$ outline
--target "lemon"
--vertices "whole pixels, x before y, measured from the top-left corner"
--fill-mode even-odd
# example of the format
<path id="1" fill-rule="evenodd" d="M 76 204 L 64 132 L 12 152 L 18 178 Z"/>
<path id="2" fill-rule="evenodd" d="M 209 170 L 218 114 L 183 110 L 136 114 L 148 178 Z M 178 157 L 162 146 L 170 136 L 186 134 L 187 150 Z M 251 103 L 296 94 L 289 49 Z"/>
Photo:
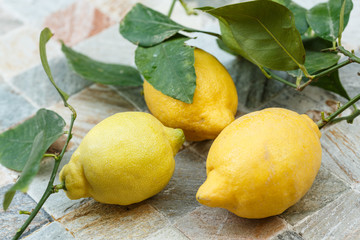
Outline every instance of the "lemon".
<path id="1" fill-rule="evenodd" d="M 63 167 L 60 173 L 60 181 L 65 183 L 67 196 L 71 199 L 77 199 L 87 197 L 91 197 L 100 202 L 110 204 L 126 205 L 142 201 L 160 192 L 167 184 L 172 176 L 175 165 L 174 157 L 184 141 L 184 136 L 181 129 L 173 129 L 165 127 L 154 117 L 150 114 L 138 112 L 126 112 L 119 113 L 107 118 L 90 130 L 72 156 L 69 163 Z"/>
<path id="2" fill-rule="evenodd" d="M 321 164 L 321 149 L 320 140 L 321 134 L 316 124 L 307 115 L 301 115 L 289 110 L 278 108 L 270 108 L 264 110 L 251 113 L 241 117 L 225 128 L 215 140 L 209 151 L 206 164 L 207 172 L 207 178 L 203 185 L 199 188 L 196 197 L 199 202 L 207 206 L 225 208 L 241 217 L 248 218 L 263 218 L 279 214 L 297 202 L 310 188 L 316 176 Z"/>
<path id="3" fill-rule="evenodd" d="M 187 141 L 199 141 L 207 139 L 213 139 L 229 124 L 233 121 L 237 109 L 238 99 L 236 89 L 231 77 L 227 71 L 219 61 L 214 56 L 200 49 L 194 49 L 195 62 L 194 66 L 196 74 L 196 86 L 192 104 L 185 103 L 165 95 L 156 89 L 148 82 L 144 80 L 144 95 L 146 103 L 151 113 L 157 118 L 166 126 L 176 128 L 181 128 L 184 132 Z"/>

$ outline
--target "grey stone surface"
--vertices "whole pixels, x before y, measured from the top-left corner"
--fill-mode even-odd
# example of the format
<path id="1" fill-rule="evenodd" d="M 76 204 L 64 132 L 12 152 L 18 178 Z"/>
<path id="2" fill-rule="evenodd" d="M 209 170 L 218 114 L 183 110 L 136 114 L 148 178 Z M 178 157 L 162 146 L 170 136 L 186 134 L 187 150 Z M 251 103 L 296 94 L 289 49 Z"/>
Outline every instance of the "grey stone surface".
<path id="1" fill-rule="evenodd" d="M 73 240 L 75 239 L 59 222 L 55 221 L 41 228 L 41 229 L 33 233 L 24 239 L 29 240 Z"/>
<path id="2" fill-rule="evenodd" d="M 312 186 L 305 196 L 297 203 L 284 212 L 281 216 L 283 218 L 290 224 L 294 225 L 303 219 L 307 217 L 311 217 L 312 214 L 321 209 L 331 202 L 338 198 L 343 192 L 350 188 L 342 181 L 336 177 L 331 173 L 327 170 L 321 167 L 319 172 Z"/>
<path id="3" fill-rule="evenodd" d="M 144 99 L 143 92 L 143 88 L 142 86 L 138 87 L 120 87 L 112 86 L 112 88 L 116 90 L 120 96 L 124 97 L 124 98 L 135 106 L 138 110 L 143 111 L 149 111 L 147 107 L 146 103 Z"/>
<path id="4" fill-rule="evenodd" d="M 49 1 L 45 0 L 3 0 L 2 2 L 4 7 L 6 7 L 8 11 L 10 11 L 25 22 L 41 27 L 42 24 L 46 16 L 50 15 L 51 13 L 64 8 L 76 1 L 74 0 Z"/>
<path id="5" fill-rule="evenodd" d="M 19 210 L 30 211 L 35 208 L 36 204 L 28 195 L 23 193 L 17 192 L 15 195 L 13 200 L 7 211 L 4 211 L 2 207 L 0 209 L 0 233 L 1 239 L 5 240 L 12 239 L 17 230 L 21 227 L 26 220 L 28 215 L 19 214 Z M 22 235 L 25 236 L 38 229 L 43 225 L 53 220 L 45 211 L 41 210 L 34 219 L 30 225 Z M 0 188 L 0 199 L 3 199 L 4 195 L 11 185 L 7 185 L 7 186 Z"/>
<path id="6" fill-rule="evenodd" d="M 176 221 L 180 217 L 193 210 L 200 205 L 195 198 L 197 190 L 206 179 L 205 160 L 188 150 L 183 150 L 176 155 L 175 160 L 176 164 L 175 167 L 175 171 L 172 178 L 167 186 L 163 191 L 146 201 L 157 209 L 163 214 L 172 222 Z"/>
<path id="7" fill-rule="evenodd" d="M 78 208 L 90 200 L 88 199 L 70 200 L 62 190 L 55 194 L 52 194 L 49 198 L 45 203 L 43 207 L 48 213 L 56 219 L 58 219 L 62 217 L 66 214 Z M 28 190 L 28 194 L 36 201 L 38 202 L 41 198 L 44 192 L 49 181 L 52 170 L 53 169 L 54 161 L 52 158 L 45 158 L 42 162 L 38 173 L 31 184 Z M 73 151 L 65 153 L 64 158 L 63 158 L 59 167 L 59 172 L 65 164 L 69 161 Z M 54 184 L 60 184 L 58 173 L 55 178 Z"/>
<path id="8" fill-rule="evenodd" d="M 35 67 L 18 75 L 11 79 L 11 83 L 15 86 L 40 107 L 48 107 L 61 100 L 59 95 L 56 90 L 47 77 L 41 65 Z M 61 89 L 68 94 L 71 95 L 75 93 L 92 84 L 91 82 L 83 79 L 77 75 L 70 69 L 64 57 L 59 57 L 48 61 L 55 81 L 60 89 Z"/>
<path id="9" fill-rule="evenodd" d="M 349 124 L 345 122 L 340 123 L 327 129 L 323 133 L 321 141 L 323 150 L 323 161 L 324 165 L 328 168 L 335 174 L 345 181 L 353 185 L 360 185 L 360 163 L 359 159 L 360 153 L 360 135 L 355 133 L 359 133 L 360 129 L 360 119 L 356 118 L 353 124 Z"/>
<path id="10" fill-rule="evenodd" d="M 241 218 L 224 209 L 218 208 L 211 208 L 202 206 L 186 215 L 178 221 L 176 222 L 175 226 L 190 239 L 202 240 L 217 239 L 225 240 L 230 239 L 234 240 L 237 239 L 269 239 L 286 228 L 286 223 L 278 217 L 273 217 L 262 219 L 249 219 Z"/>
<path id="11" fill-rule="evenodd" d="M 309 218 L 307 218 L 296 226 L 295 225 L 295 230 L 301 234 L 304 239 L 360 239 L 360 193 L 352 191 L 348 191 L 339 198 Z"/>
<path id="12" fill-rule="evenodd" d="M 359 94 L 360 90 L 360 76 L 356 73 L 360 72 L 360 64 L 354 63 L 352 63 L 340 69 L 339 70 L 339 75 L 342 83 L 344 87 L 348 93 L 350 97 L 354 97 Z M 355 52 L 356 56 L 360 56 L 360 51 L 356 51 L 358 52 Z M 346 59 L 344 56 L 341 60 L 341 61 L 345 61 Z"/>
<path id="13" fill-rule="evenodd" d="M 0 133 L 9 128 L 21 122 L 35 113 L 37 109 L 31 104 L 22 96 L 8 85 L 7 83 L 2 80 L 1 75 L 0 78 L 0 119 Z"/>
<path id="14" fill-rule="evenodd" d="M 14 17 L 9 12 L 4 10 L 0 4 L 0 36 L 5 34 L 10 31 L 22 25 L 22 22 Z"/>
<path id="15" fill-rule="evenodd" d="M 188 238 L 182 233 L 177 229 L 173 227 L 168 227 L 161 229 L 157 232 L 156 232 L 145 238 L 143 239 L 146 240 L 157 240 L 161 239 L 174 240 L 186 240 L 190 239 Z"/>
<path id="16" fill-rule="evenodd" d="M 295 232 L 291 231 L 286 231 L 273 238 L 270 240 L 303 240 L 303 239 L 300 235 Z"/>
<path id="17" fill-rule="evenodd" d="M 192 143 L 189 147 L 191 150 L 198 154 L 205 159 L 206 159 L 209 151 L 213 142 L 213 140 L 205 140 L 207 141 L 196 142 Z"/>

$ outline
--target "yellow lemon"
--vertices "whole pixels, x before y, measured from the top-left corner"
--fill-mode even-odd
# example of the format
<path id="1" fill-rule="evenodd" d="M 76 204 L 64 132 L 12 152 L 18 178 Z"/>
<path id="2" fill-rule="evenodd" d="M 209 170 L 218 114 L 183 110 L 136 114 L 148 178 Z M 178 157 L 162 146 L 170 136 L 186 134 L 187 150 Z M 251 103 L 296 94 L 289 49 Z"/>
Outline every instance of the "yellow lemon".
<path id="1" fill-rule="evenodd" d="M 77 150 L 73 154 L 69 163 L 62 168 L 60 175 L 60 181 L 65 183 L 67 196 L 71 199 L 77 199 L 87 197 L 91 197 L 102 203 L 126 205 L 142 201 L 160 192 L 167 184 L 172 176 L 175 165 L 174 157 L 184 141 L 184 136 L 181 129 L 173 129 L 165 127 L 154 117 L 150 114 L 138 112 L 126 112 L 119 113 L 107 118 L 92 128 L 82 141 Z"/>
<path id="2" fill-rule="evenodd" d="M 279 214 L 297 202 L 310 188 L 316 176 L 321 164 L 321 149 L 320 140 L 321 134 L 316 124 L 307 115 L 301 115 L 289 110 L 278 108 L 271 108 L 251 113 L 241 117 L 225 128 L 215 140 L 209 151 L 206 165 L 207 171 L 207 179 L 199 189 L 196 197 L 199 202 L 207 206 L 225 208 L 241 217 L 248 218 L 263 218 Z"/>
<path id="3" fill-rule="evenodd" d="M 163 94 L 146 81 L 144 81 L 144 95 L 146 103 L 151 113 L 157 118 L 166 126 L 176 128 L 181 128 L 184 132 L 187 141 L 199 141 L 207 139 L 213 139 L 229 124 L 233 121 L 237 109 L 238 99 L 236 89 L 231 77 L 222 64 L 212 55 L 200 49 L 194 49 L 195 58 L 196 86 L 192 104 L 188 104 Z"/>

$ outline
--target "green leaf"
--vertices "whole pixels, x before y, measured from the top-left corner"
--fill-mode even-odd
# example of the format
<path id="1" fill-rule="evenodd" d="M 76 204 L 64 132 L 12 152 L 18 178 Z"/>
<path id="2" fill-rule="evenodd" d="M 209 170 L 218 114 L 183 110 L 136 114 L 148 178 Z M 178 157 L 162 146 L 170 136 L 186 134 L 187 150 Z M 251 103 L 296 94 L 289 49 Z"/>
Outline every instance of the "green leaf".
<path id="1" fill-rule="evenodd" d="M 184 37 L 180 37 L 178 38 L 174 38 L 152 47 L 146 48 L 138 47 L 135 53 L 135 62 L 139 70 L 146 80 L 156 89 L 160 91 L 164 94 L 171 97 L 187 103 L 192 103 L 196 85 L 196 77 L 194 65 L 195 60 L 194 57 L 194 48 L 186 45 L 183 43 L 189 39 Z"/>
<path id="2" fill-rule="evenodd" d="M 318 37 L 313 37 L 315 38 L 310 38 L 303 40 L 303 43 L 306 51 L 321 51 L 325 49 L 331 48 L 332 46 L 332 42 Z"/>
<path id="3" fill-rule="evenodd" d="M 340 56 L 336 54 L 332 53 L 322 52 L 306 51 L 306 57 L 305 66 L 309 73 L 309 74 L 313 74 L 317 72 L 328 68 L 336 64 L 340 58 Z"/>
<path id="4" fill-rule="evenodd" d="M 335 42 L 339 35 L 340 31 L 339 32 L 340 22 L 340 15 L 342 4 L 342 0 L 330 0 L 327 2 L 318 4 L 312 8 L 307 12 L 307 19 L 310 26 L 315 32 L 317 36 L 333 42 Z M 352 10 L 353 4 L 351 0 L 346 0 L 346 3 L 344 11 L 344 19 L 343 28 L 345 28 L 348 22 L 351 10 Z"/>
<path id="5" fill-rule="evenodd" d="M 250 1 L 226 6 L 206 11 L 208 13 L 218 18 L 222 24 L 221 28 L 224 42 L 229 48 L 235 50 L 241 55 L 257 65 L 276 70 L 284 70 L 284 71 L 296 69 L 303 65 L 305 58 L 305 53 L 300 35 L 295 26 L 294 16 L 290 10 L 280 4 L 270 1 Z"/>
<path id="6" fill-rule="evenodd" d="M 41 130 L 35 137 L 32 142 L 30 150 L 32 150 L 28 154 L 28 160 L 19 179 L 17 181 L 5 194 L 3 202 L 3 210 L 7 210 L 17 190 L 24 192 L 26 192 L 32 180 L 36 175 L 40 167 L 40 162 L 45 152 L 38 149 L 44 149 L 46 145 L 46 138 L 44 130 Z"/>
<path id="7" fill-rule="evenodd" d="M 236 55 L 237 55 L 236 52 L 229 48 L 223 41 L 224 40 L 218 39 L 216 39 L 217 45 L 218 43 L 219 48 L 229 53 L 229 54 Z"/>
<path id="8" fill-rule="evenodd" d="M 309 28 L 309 24 L 307 23 L 306 16 L 307 10 L 299 5 L 295 3 L 291 0 L 273 0 L 273 1 L 283 5 L 289 9 L 294 15 L 295 19 L 295 23 L 296 27 L 301 35 L 305 33 L 308 29 Z"/>
<path id="9" fill-rule="evenodd" d="M 46 29 L 43 29 L 40 35 L 39 48 L 40 52 L 40 56 L 43 67 L 49 79 L 60 95 L 64 102 L 66 102 L 67 101 L 69 97 L 68 94 L 63 91 L 56 85 L 54 80 L 48 63 L 46 51 L 46 44 L 50 39 L 53 35 L 50 30 L 49 28 L 44 28 Z"/>
<path id="10" fill-rule="evenodd" d="M 333 71 L 329 76 L 325 76 L 311 83 L 311 85 L 316 86 L 335 93 L 349 100 L 350 100 L 350 98 L 343 86 L 340 80 L 338 71 Z"/>
<path id="11" fill-rule="evenodd" d="M 110 64 L 96 61 L 82 54 L 75 51 L 68 47 L 64 44 L 62 44 L 62 50 L 66 57 L 70 65 L 74 70 L 78 74 L 84 78 L 91 81 L 99 83 L 106 84 L 125 86 L 138 86 L 142 85 L 143 81 L 141 77 L 139 72 L 134 68 L 129 66 L 116 64 Z"/>
<path id="12" fill-rule="evenodd" d="M 120 32 L 122 36 L 131 42 L 140 46 L 144 47 L 148 47 L 153 46 L 160 43 L 176 34 L 180 31 L 197 31 L 183 26 L 171 20 L 170 18 L 163 14 L 145 6 L 138 2 L 125 17 L 120 24 Z"/>
<path id="13" fill-rule="evenodd" d="M 43 132 L 44 143 L 41 148 L 36 149 L 41 156 L 44 154 L 51 144 L 63 134 L 63 130 L 65 126 L 65 122 L 59 115 L 52 111 L 44 109 L 40 109 L 35 116 L 29 119 L 16 127 L 5 132 L 0 135 L 0 163 L 6 167 L 18 171 L 22 171 L 27 162 L 32 151 L 32 147 L 34 143 L 34 140 L 39 133 Z"/>

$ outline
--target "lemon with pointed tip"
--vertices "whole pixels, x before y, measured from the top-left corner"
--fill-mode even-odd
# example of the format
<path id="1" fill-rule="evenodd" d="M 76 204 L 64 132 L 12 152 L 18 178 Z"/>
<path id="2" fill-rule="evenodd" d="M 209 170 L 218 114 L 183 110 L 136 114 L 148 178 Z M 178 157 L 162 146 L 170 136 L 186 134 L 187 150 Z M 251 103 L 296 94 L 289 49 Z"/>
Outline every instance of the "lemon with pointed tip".
<path id="1" fill-rule="evenodd" d="M 195 62 L 194 66 L 196 74 L 196 86 L 192 103 L 188 104 L 165 95 L 156 89 L 148 82 L 144 80 L 144 95 L 146 103 L 151 113 L 157 118 L 166 126 L 176 128 L 181 128 L 184 132 L 187 141 L 199 141 L 207 139 L 213 139 L 229 124 L 233 121 L 237 110 L 238 98 L 236 89 L 233 80 L 223 65 L 212 55 L 200 49 L 194 49 Z"/>
<path id="2" fill-rule="evenodd" d="M 199 202 L 207 206 L 225 208 L 241 217 L 248 218 L 263 218 L 279 214 L 297 202 L 310 188 L 316 176 L 321 164 L 321 147 L 320 140 L 321 134 L 316 124 L 307 115 L 301 115 L 289 110 L 278 108 L 270 108 L 242 116 L 226 127 L 216 139 L 210 149 L 206 163 L 207 173 L 207 178 L 203 185 L 199 188 L 196 197 Z"/>
<path id="3" fill-rule="evenodd" d="M 110 204 L 126 205 L 142 201 L 160 192 L 167 184 L 172 176 L 175 165 L 174 157 L 184 142 L 184 136 L 181 129 L 174 129 L 165 127 L 154 117 L 150 114 L 138 112 L 125 112 L 116 114 L 105 119 L 90 130 L 72 156 L 70 162 L 62 168 L 60 175 L 60 181 L 65 183 L 67 196 L 71 199 L 77 199 L 87 197 L 91 197 L 100 202 Z"/>

